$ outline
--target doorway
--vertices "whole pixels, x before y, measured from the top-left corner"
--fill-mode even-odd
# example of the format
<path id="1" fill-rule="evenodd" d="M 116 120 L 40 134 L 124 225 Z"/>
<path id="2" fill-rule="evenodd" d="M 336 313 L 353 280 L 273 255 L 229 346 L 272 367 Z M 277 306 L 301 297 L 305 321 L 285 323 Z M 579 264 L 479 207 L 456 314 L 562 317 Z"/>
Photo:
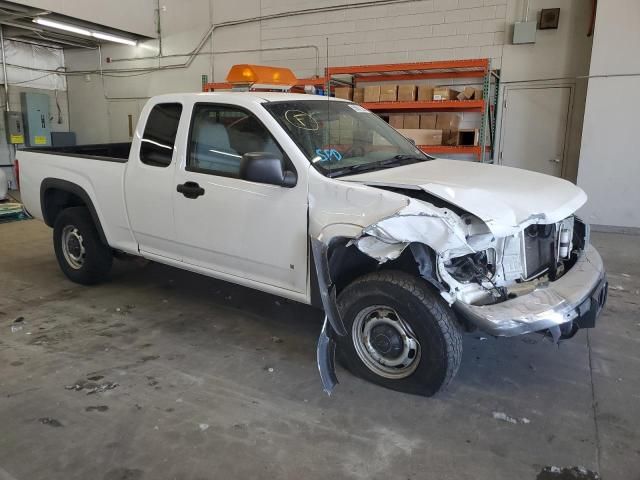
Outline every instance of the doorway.
<path id="1" fill-rule="evenodd" d="M 499 159 L 502 165 L 525 169 L 558 177 L 563 177 L 567 159 L 567 135 L 572 105 L 573 87 L 568 86 L 518 87 L 505 87 L 502 117 L 501 146 Z"/>
<path id="2" fill-rule="evenodd" d="M 110 142 L 131 142 L 133 138 L 138 119 L 143 106 L 147 100 L 141 100 L 133 99 L 131 100 L 113 100 L 108 102 L 109 130 Z"/>

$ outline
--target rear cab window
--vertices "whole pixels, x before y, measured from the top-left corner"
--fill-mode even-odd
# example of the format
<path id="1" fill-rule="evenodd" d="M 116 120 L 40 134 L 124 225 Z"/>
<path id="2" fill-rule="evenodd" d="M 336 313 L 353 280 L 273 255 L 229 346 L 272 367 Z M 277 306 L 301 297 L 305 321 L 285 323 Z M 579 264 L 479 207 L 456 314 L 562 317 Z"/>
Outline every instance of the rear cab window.
<path id="1" fill-rule="evenodd" d="M 182 110 L 182 105 L 178 103 L 164 103 L 155 105 L 148 116 L 140 146 L 140 159 L 142 163 L 152 166 L 159 167 L 166 167 L 170 165 L 172 160 L 177 132 Z"/>

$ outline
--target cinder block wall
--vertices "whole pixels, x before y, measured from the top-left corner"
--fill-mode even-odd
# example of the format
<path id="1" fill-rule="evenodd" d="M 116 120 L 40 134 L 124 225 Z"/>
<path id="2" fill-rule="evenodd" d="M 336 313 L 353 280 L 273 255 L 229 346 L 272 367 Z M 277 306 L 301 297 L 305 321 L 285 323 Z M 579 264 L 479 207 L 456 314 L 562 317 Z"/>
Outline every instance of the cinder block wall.
<path id="1" fill-rule="evenodd" d="M 507 9 L 507 0 L 427 0 L 395 5 L 387 5 L 278 19 L 262 22 L 260 33 L 261 44 L 264 48 L 310 44 L 321 46 L 321 66 L 326 64 L 326 42 L 329 46 L 329 63 L 335 65 L 372 64 L 490 57 L 494 68 L 500 68 L 501 64 Z M 294 56 L 290 51 L 265 52 L 262 57 L 264 61 L 292 63 L 296 65 L 303 75 L 314 74 L 312 61 L 301 58 L 303 51 Z M 263 14 L 279 13 L 291 9 L 299 9 L 310 2 L 267 0 L 263 2 Z M 313 5 L 329 5 L 336 2 L 320 1 Z"/>
<path id="2" fill-rule="evenodd" d="M 210 81 L 223 81 L 230 66 L 236 63 L 256 63 L 288 66 L 300 77 L 324 73 L 328 45 L 329 64 L 340 65 L 489 57 L 506 82 L 539 82 L 562 77 L 574 82 L 576 77 L 588 73 L 591 40 L 586 37 L 591 3 L 584 0 L 537 0 L 532 2 L 532 20 L 541 8 L 561 7 L 561 17 L 559 30 L 539 31 L 535 45 L 510 45 L 512 24 L 523 19 L 525 0 L 421 0 L 400 4 L 350 8 L 362 0 L 189 0 L 163 0 L 160 11 L 163 53 L 167 55 L 186 54 L 194 49 L 210 26 L 231 21 L 326 7 L 339 7 L 333 11 L 292 15 L 218 28 L 188 69 L 172 69 L 125 77 L 74 76 L 67 79 L 72 126 L 81 142 L 108 142 L 117 136 L 118 128 L 110 122 L 110 113 L 127 109 L 135 114 L 143 100 L 155 94 L 201 90 L 201 75 L 207 75 Z M 147 57 L 156 53 L 157 41 L 150 41 L 141 46 L 104 45 L 103 60 L 109 57 L 117 61 L 102 64 L 106 70 L 113 69 L 175 65 L 187 60 L 187 56 L 121 61 L 117 60 Z M 578 86 L 574 106 L 575 121 L 571 122 L 571 163 L 577 164 L 585 89 Z M 72 70 L 99 69 L 97 52 L 76 49 L 65 51 L 67 67 Z M 115 0 L 95 9 L 96 22 L 102 8 L 147 8 L 149 16 L 156 13 L 145 3 L 138 7 L 125 0 Z M 464 126 L 474 125 L 473 115 L 464 118 Z"/>

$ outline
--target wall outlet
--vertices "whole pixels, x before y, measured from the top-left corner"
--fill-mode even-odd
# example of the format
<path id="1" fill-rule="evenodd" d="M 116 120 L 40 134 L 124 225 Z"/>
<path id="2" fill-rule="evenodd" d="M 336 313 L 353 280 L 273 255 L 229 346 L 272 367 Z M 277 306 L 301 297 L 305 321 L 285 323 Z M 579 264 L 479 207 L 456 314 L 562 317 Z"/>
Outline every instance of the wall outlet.
<path id="1" fill-rule="evenodd" d="M 537 26 L 535 21 L 529 21 L 527 22 L 517 22 L 514 24 L 513 37 L 512 44 L 530 44 L 535 43 L 536 31 Z"/>

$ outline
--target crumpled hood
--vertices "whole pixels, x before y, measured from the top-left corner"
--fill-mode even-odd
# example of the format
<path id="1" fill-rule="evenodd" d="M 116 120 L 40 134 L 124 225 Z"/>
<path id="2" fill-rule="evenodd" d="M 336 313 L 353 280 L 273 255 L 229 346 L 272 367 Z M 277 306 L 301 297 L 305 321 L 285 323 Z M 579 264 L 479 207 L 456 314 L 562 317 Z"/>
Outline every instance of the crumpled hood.
<path id="1" fill-rule="evenodd" d="M 511 235 L 534 223 L 553 223 L 561 220 L 572 214 L 586 202 L 587 196 L 583 190 L 570 182 L 551 176 L 516 168 L 454 160 L 437 159 L 437 160 L 342 177 L 341 180 L 361 183 L 373 186 L 385 186 L 399 188 L 421 189 L 469 212 L 483 220 L 494 234 L 498 236 Z"/>

